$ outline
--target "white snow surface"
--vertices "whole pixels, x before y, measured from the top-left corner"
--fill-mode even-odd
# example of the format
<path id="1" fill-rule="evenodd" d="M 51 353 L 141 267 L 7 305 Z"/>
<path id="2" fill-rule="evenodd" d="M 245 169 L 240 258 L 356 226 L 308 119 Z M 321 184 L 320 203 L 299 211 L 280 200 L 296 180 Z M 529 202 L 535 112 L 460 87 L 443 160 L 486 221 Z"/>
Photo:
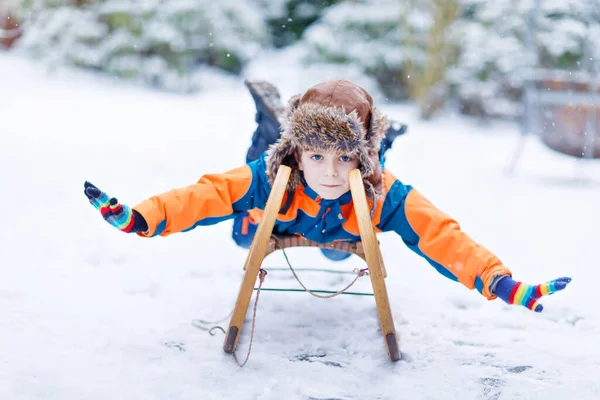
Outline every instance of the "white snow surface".
<path id="1" fill-rule="evenodd" d="M 372 296 L 343 296 L 324 301 L 302 293 L 261 292 L 252 351 L 248 364 L 242 369 L 222 349 L 224 334 L 211 335 L 190 325 L 193 319 L 218 320 L 232 311 L 247 253 L 231 241 L 231 221 L 171 236 L 146 239 L 120 233 L 105 222 L 82 194 L 85 179 L 130 206 L 154 194 L 195 182 L 202 175 L 241 166 L 255 126 L 253 102 L 240 80 L 212 73 L 201 95 L 183 96 L 151 91 L 114 80 L 65 69 L 48 71 L 36 63 L 3 52 L 0 56 L 0 180 L 3 228 L 0 233 L 0 400 L 57 399 L 172 399 L 600 399 L 600 318 L 598 310 L 598 255 L 600 216 L 600 164 L 579 162 L 546 149 L 536 139 L 529 140 L 516 176 L 504 175 L 504 168 L 518 141 L 518 127 L 509 123 L 483 124 L 447 113 L 430 122 L 419 121 L 413 105 L 379 103 L 391 118 L 409 123 L 409 134 L 397 139 L 385 165 L 404 183 L 414 185 L 440 208 L 458 220 L 465 231 L 500 257 L 517 279 L 536 284 L 565 275 L 574 279 L 566 290 L 542 300 L 545 310 L 539 315 L 520 307 L 483 299 L 481 295 L 443 277 L 392 233 L 379 236 L 388 273 L 386 282 L 403 358 L 398 364 L 388 361 Z M 248 71 L 281 85 L 286 97 L 310 85 L 298 69 L 285 74 L 285 63 L 257 63 Z M 355 257 L 340 263 L 329 262 L 316 249 L 293 249 L 287 252 L 294 267 L 334 268 L 345 272 L 364 265 Z M 341 289 L 353 276 L 302 271 L 304 282 L 313 289 Z M 289 272 L 272 271 L 266 277 L 266 287 L 299 288 Z M 249 345 L 251 308 L 237 350 L 242 361 Z M 284 255 L 277 253 L 265 259 L 265 267 L 285 267 Z M 371 291 L 368 278 L 362 278 L 352 290 Z"/>

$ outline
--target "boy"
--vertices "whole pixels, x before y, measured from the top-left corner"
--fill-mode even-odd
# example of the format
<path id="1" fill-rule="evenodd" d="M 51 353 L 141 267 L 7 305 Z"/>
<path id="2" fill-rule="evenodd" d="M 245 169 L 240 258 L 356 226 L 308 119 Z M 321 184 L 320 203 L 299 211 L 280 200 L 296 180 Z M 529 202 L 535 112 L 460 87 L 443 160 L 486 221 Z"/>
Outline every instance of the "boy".
<path id="1" fill-rule="evenodd" d="M 414 188 L 399 181 L 390 171 L 383 168 L 381 145 L 390 135 L 387 118 L 374 107 L 372 97 L 365 89 L 345 79 L 319 83 L 300 95 L 292 96 L 281 117 L 277 112 L 277 96 L 264 96 L 265 102 L 257 101 L 259 127 L 253 139 L 253 146 L 273 131 L 260 123 L 263 117 L 276 127 L 281 123 L 281 136 L 266 152 L 253 161 L 249 150 L 247 165 L 219 174 L 203 175 L 197 183 L 152 197 L 131 208 L 120 204 L 116 198 L 110 198 L 91 183 L 85 182 L 84 191 L 89 200 L 110 224 L 122 231 L 145 237 L 164 236 L 235 218 L 233 238 L 241 246 L 248 247 L 256 230 L 278 169 L 283 164 L 292 168 L 286 194 L 274 228 L 275 235 L 301 235 L 316 242 L 325 243 L 336 240 L 359 241 L 360 237 L 349 188 L 348 172 L 356 168 L 360 169 L 372 213 L 372 221 L 377 232 L 395 231 L 409 248 L 419 254 L 443 275 L 471 289 L 475 288 L 488 300 L 500 298 L 509 304 L 521 305 L 540 313 L 544 307 L 537 302 L 540 297 L 564 289 L 572 279 L 564 277 L 538 285 L 530 285 L 513 280 L 511 272 L 496 256 L 461 231 L 457 222 L 439 210 Z M 347 254 L 329 250 L 323 253 L 331 259 L 344 259 Z M 254 90 L 253 97 L 258 101 L 260 96 Z"/>

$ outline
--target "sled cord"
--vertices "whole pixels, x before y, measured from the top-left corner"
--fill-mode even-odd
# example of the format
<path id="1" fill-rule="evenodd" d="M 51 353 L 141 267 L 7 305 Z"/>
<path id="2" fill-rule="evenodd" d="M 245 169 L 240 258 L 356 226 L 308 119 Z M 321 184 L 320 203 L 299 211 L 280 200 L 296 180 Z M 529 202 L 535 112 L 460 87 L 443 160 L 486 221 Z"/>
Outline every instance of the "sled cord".
<path id="1" fill-rule="evenodd" d="M 359 278 L 363 276 L 368 275 L 368 268 L 361 269 L 355 268 L 354 271 L 357 275 L 351 283 L 344 288 L 337 292 L 329 295 L 320 295 L 313 292 L 304 285 L 301 281 L 297 275 L 288 258 L 284 247 L 280 247 L 282 251 L 286 261 L 291 271 L 295 278 L 305 291 L 315 297 L 324 299 L 331 298 L 335 297 L 343 293 L 351 287 Z M 279 243 L 279 238 L 274 235 L 271 236 Z"/>
<path id="2" fill-rule="evenodd" d="M 257 307 L 261 288 L 264 281 L 265 276 L 267 275 L 267 271 L 263 269 L 260 269 L 259 274 L 259 280 L 260 280 L 258 288 L 255 303 L 253 309 L 252 325 L 251 329 L 249 345 L 248 351 L 245 359 L 243 363 L 239 362 L 235 352 L 233 352 L 233 356 L 236 362 L 240 368 L 244 366 L 248 361 L 251 353 L 252 346 L 255 327 Z"/>

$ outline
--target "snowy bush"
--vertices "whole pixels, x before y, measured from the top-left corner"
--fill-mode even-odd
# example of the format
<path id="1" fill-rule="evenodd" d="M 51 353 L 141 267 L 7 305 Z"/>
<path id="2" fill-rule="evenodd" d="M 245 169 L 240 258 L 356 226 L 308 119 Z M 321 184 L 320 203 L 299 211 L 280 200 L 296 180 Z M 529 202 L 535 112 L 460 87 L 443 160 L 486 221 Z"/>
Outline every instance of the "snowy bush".
<path id="1" fill-rule="evenodd" d="M 423 9 L 421 2 L 391 0 L 347 1 L 326 9 L 321 19 L 307 29 L 303 37 L 303 42 L 309 47 L 311 54 L 307 62 L 322 62 L 349 63 L 359 65 L 367 74 L 376 77 L 385 94 L 393 98 L 407 98 L 409 74 L 407 70 L 407 61 L 413 63 L 418 69 L 424 67 L 425 51 L 422 45 L 426 33 L 432 22 L 430 15 Z"/>
<path id="2" fill-rule="evenodd" d="M 359 66 L 365 73 L 377 79 L 383 92 L 390 98 L 419 100 L 422 108 L 451 95 L 457 100 L 462 112 L 477 115 L 513 117 L 520 113 L 520 98 L 525 77 L 532 66 L 574 70 L 583 68 L 600 55 L 600 0 L 542 0 L 539 14 L 533 19 L 532 36 L 539 50 L 537 55 L 532 54 L 527 47 L 528 12 L 533 6 L 533 0 L 498 0 L 493 2 L 481 0 L 363 0 L 343 2 L 326 9 L 321 19 L 307 29 L 301 41 L 309 47 L 311 55 L 306 62 L 318 62 L 347 63 Z M 456 15 L 439 16 L 441 12 L 452 14 L 456 5 Z M 442 70 L 435 70 L 434 65 L 439 65 Z"/>
<path id="3" fill-rule="evenodd" d="M 343 0 L 255 0 L 260 6 L 264 14 L 270 33 L 271 40 L 273 45 L 278 48 L 289 45 L 300 39 L 306 28 L 320 18 L 323 11 L 328 7 L 334 4 L 341 2 Z"/>
<path id="4" fill-rule="evenodd" d="M 23 39 L 18 43 L 18 48 L 37 57 L 54 62 L 64 62 L 73 65 L 101 70 L 117 76 L 139 80 L 168 90 L 187 91 L 196 89 L 192 76 L 197 68 L 203 65 L 214 66 L 237 74 L 248 59 L 258 52 L 267 39 L 266 26 L 257 5 L 252 0 L 147 0 L 142 2 L 134 0 L 116 0 L 94 1 L 35 0 L 29 7 L 30 15 Z"/>
<path id="5" fill-rule="evenodd" d="M 521 113 L 520 102 L 524 80 L 532 67 L 536 66 L 549 69 L 582 70 L 600 49 L 600 35 L 594 33 L 600 28 L 599 7 L 593 7 L 592 1 L 566 0 L 541 0 L 539 13 L 530 15 L 529 11 L 533 6 L 532 1 L 510 0 L 499 0 L 492 2 L 473 0 L 463 8 L 463 16 L 453 27 L 452 37 L 460 51 L 457 61 L 447 74 L 454 88 L 462 109 L 465 113 L 494 116 L 515 117 Z M 527 44 L 528 34 L 537 49 L 537 53 Z"/>
<path id="6" fill-rule="evenodd" d="M 451 95 L 465 114 L 518 117 L 524 80 L 533 66 L 570 70 L 593 69 L 600 58 L 600 0 L 541 0 L 539 13 L 530 21 L 528 16 L 535 0 L 217 0 L 22 0 L 25 35 L 16 44 L 17 48 L 54 63 L 65 63 L 106 72 L 171 90 L 188 91 L 196 89 L 195 72 L 203 66 L 212 66 L 235 73 L 240 72 L 249 59 L 268 43 L 278 47 L 289 45 L 301 37 L 301 46 L 309 54 L 303 61 L 309 63 L 345 64 L 376 79 L 384 95 L 391 99 L 411 99 L 420 101 L 422 115 L 427 117 Z M 527 45 L 528 33 L 539 50 L 534 54 Z"/>
<path id="7" fill-rule="evenodd" d="M 384 95 L 391 99 L 412 99 L 419 101 L 422 117 L 429 117 L 445 96 L 446 90 L 437 84 L 444 81 L 445 66 L 451 61 L 454 54 L 453 45 L 447 41 L 445 33 L 456 17 L 458 8 L 458 0 L 362 0 L 342 3 L 327 9 L 320 21 L 307 29 L 302 41 L 308 45 L 311 55 L 306 61 L 311 62 L 326 62 L 348 63 L 357 65 L 368 75 L 376 79 Z"/>

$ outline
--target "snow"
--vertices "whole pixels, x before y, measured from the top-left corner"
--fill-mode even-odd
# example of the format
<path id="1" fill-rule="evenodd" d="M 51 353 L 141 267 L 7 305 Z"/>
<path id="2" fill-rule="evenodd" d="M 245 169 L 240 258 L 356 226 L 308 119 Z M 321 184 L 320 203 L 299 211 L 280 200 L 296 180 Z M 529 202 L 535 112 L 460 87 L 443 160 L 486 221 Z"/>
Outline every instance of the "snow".
<path id="1" fill-rule="evenodd" d="M 380 237 L 388 274 L 386 282 L 404 360 L 392 364 L 385 352 L 372 297 L 349 296 L 322 301 L 300 293 L 261 292 L 251 359 L 242 370 L 222 350 L 223 334 L 212 336 L 190 325 L 194 318 L 217 320 L 231 312 L 239 288 L 246 251 L 236 248 L 230 237 L 230 222 L 164 238 L 145 239 L 119 233 L 104 222 L 83 195 L 83 182 L 87 179 L 130 206 L 153 194 L 194 182 L 204 173 L 224 171 L 241 165 L 254 127 L 254 106 L 241 81 L 212 72 L 201 95 L 186 96 L 150 91 L 114 79 L 63 69 L 49 71 L 30 61 L 6 53 L 0 54 L 0 179 L 4 228 L 0 233 L 0 355 L 0 398 L 13 400 L 50 399 L 350 399 L 596 399 L 599 395 L 600 349 L 597 344 L 600 328 L 597 300 L 600 164 L 579 162 L 551 152 L 531 138 L 515 176 L 506 176 L 503 171 L 518 140 L 518 128 L 511 124 L 485 125 L 448 114 L 426 123 L 417 119 L 418 111 L 408 104 L 379 104 L 392 118 L 409 123 L 409 134 L 398 139 L 388 156 L 387 167 L 406 183 L 414 185 L 439 207 L 460 221 L 464 230 L 497 254 L 519 279 L 533 284 L 561 276 L 574 277 L 567 290 L 542 300 L 544 312 L 538 315 L 523 308 L 485 300 L 480 295 L 442 277 L 391 233 Z M 294 249 L 288 253 L 293 266 L 350 270 L 364 265 L 354 258 L 334 265 L 313 249 Z M 341 289 L 352 276 L 309 273 L 300 274 L 310 288 Z M 266 287 L 298 287 L 288 273 L 272 271 L 266 278 Z M 301 91 L 307 83 L 296 69 L 285 84 L 285 96 Z M 240 360 L 245 357 L 250 331 L 250 312 L 237 350 Z M 262 74 L 283 82 L 282 64 L 255 63 L 272 66 Z M 265 266 L 286 266 L 279 252 L 265 259 Z M 370 291 L 368 277 L 354 285 L 355 291 Z M 258 77 L 259 68 L 248 70 Z"/>

